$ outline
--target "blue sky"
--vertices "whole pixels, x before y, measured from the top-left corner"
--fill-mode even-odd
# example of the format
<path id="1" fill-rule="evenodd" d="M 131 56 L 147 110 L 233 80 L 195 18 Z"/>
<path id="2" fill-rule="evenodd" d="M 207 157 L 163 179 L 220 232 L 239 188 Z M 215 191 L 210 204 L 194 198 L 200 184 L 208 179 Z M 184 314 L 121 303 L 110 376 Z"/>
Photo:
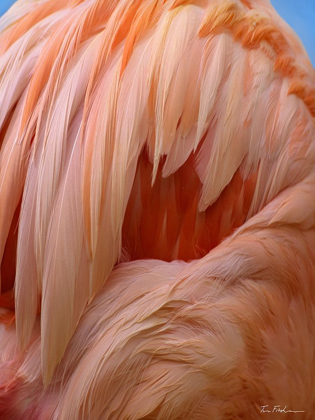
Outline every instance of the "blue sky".
<path id="1" fill-rule="evenodd" d="M 314 67 L 315 67 L 315 0 L 304 0 L 300 1 L 296 0 L 271 0 L 271 2 L 280 15 L 284 18 L 295 31 L 298 34 L 307 50 Z M 10 0 L 0 0 L 0 16 L 15 2 Z"/>
<path id="2" fill-rule="evenodd" d="M 271 0 L 272 4 L 282 18 L 291 26 L 301 39 L 308 53 L 314 68 L 315 66 L 315 0 L 304 0 L 300 1 L 296 0 Z"/>

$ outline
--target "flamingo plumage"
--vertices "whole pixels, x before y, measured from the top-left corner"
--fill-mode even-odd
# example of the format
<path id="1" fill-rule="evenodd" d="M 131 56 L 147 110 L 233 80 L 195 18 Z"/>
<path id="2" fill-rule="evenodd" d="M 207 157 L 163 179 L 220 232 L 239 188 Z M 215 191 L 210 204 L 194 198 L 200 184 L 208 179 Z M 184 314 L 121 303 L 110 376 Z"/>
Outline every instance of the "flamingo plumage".
<path id="1" fill-rule="evenodd" d="M 265 0 L 19 0 L 0 20 L 0 255 L 1 266 L 0 325 L 0 418 L 40 420 L 157 419 L 261 419 L 263 407 L 269 407 L 268 419 L 280 417 L 273 407 L 285 407 L 287 419 L 314 419 L 315 411 L 315 74 L 300 40 Z"/>

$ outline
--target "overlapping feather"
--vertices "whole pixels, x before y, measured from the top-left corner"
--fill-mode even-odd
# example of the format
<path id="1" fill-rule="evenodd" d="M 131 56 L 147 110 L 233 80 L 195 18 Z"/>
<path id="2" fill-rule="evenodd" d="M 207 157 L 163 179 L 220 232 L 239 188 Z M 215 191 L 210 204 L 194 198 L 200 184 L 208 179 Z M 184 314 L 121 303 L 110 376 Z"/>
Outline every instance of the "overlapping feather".
<path id="1" fill-rule="evenodd" d="M 72 0 L 66 7 L 61 1 L 26 5 L 10 13 L 1 23 L 13 25 L 1 34 L 3 54 L 0 59 L 0 74 L 2 141 L 0 152 L 0 257 L 3 252 L 14 213 L 23 194 L 20 221 L 15 285 L 17 330 L 20 345 L 24 349 L 30 340 L 41 300 L 41 354 L 45 383 L 49 382 L 68 345 L 86 305 L 100 291 L 122 253 L 122 226 L 140 155 L 144 149 L 153 164 L 152 188 L 164 156 L 163 176 L 168 177 L 179 169 L 193 152 L 196 170 L 202 185 L 198 211 L 203 212 L 214 203 L 239 169 L 244 182 L 253 173 L 258 176 L 248 218 L 257 213 L 286 187 L 311 176 L 314 160 L 314 122 L 306 102 L 290 94 L 290 75 L 276 68 L 274 63 L 278 50 L 273 39 L 269 44 L 242 45 L 241 31 L 233 38 L 233 25 L 247 18 L 250 24 L 256 16 L 247 10 L 246 2 L 226 3 L 222 15 L 213 17 L 207 7 L 210 1 L 185 2 L 137 1 Z M 100 385 L 98 392 L 104 391 L 97 378 L 115 376 L 115 369 L 102 364 L 102 349 L 108 348 L 108 361 L 115 347 L 101 338 L 82 367 L 82 373 L 92 366 L 87 384 L 81 384 L 77 395 L 66 393 L 79 407 L 78 395 L 88 402 L 88 394 Z M 282 206 L 266 211 L 275 224 L 293 222 L 293 200 L 290 194 Z M 131 323 L 119 330 L 122 347 L 138 333 L 138 325 Z M 153 318 L 142 328 L 149 331 L 161 322 Z M 301 198 L 305 196 L 313 184 L 310 180 L 301 190 Z M 296 222 L 308 226 L 313 220 L 308 212 L 308 221 L 301 218 Z M 170 371 L 163 365 L 165 377 L 158 378 L 166 383 Z M 263 21 L 268 18 L 268 6 L 264 5 Z M 301 70 L 299 74 L 303 82 L 309 80 Z M 143 321 L 149 314 L 138 315 L 138 322 Z M 91 412 L 100 413 L 101 408 L 96 405 Z M 154 374 L 148 372 L 149 384 Z M 259 8 L 261 2 L 251 2 Z M 153 302 L 160 301 L 155 294 Z"/>

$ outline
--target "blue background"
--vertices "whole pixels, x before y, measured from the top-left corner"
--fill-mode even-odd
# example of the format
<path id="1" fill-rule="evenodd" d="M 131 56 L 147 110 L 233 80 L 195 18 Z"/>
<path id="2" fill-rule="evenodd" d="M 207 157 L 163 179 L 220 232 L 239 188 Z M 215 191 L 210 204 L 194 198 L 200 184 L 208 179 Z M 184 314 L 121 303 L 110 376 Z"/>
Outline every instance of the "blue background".
<path id="1" fill-rule="evenodd" d="M 275 8 L 282 17 L 295 31 L 298 34 L 307 50 L 314 67 L 315 67 L 315 0 L 304 0 L 300 1 L 296 0 L 271 0 L 271 2 Z M 0 0 L 0 16 L 15 2 L 10 0 Z"/>

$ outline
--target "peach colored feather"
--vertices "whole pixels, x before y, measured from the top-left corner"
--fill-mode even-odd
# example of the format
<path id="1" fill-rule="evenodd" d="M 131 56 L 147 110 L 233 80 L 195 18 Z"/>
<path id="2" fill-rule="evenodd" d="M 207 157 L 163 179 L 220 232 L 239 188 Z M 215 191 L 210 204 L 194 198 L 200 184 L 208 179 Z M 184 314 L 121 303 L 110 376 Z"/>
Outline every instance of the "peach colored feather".
<path id="1" fill-rule="evenodd" d="M 315 72 L 299 39 L 274 11 L 268 0 L 38 0 L 19 0 L 0 21 L 0 419 L 16 420 L 179 419 L 261 419 L 263 406 L 300 410 L 299 414 L 287 413 L 285 418 L 313 420 L 315 407 Z M 278 418 L 280 413 L 269 413 L 268 418 Z"/>

